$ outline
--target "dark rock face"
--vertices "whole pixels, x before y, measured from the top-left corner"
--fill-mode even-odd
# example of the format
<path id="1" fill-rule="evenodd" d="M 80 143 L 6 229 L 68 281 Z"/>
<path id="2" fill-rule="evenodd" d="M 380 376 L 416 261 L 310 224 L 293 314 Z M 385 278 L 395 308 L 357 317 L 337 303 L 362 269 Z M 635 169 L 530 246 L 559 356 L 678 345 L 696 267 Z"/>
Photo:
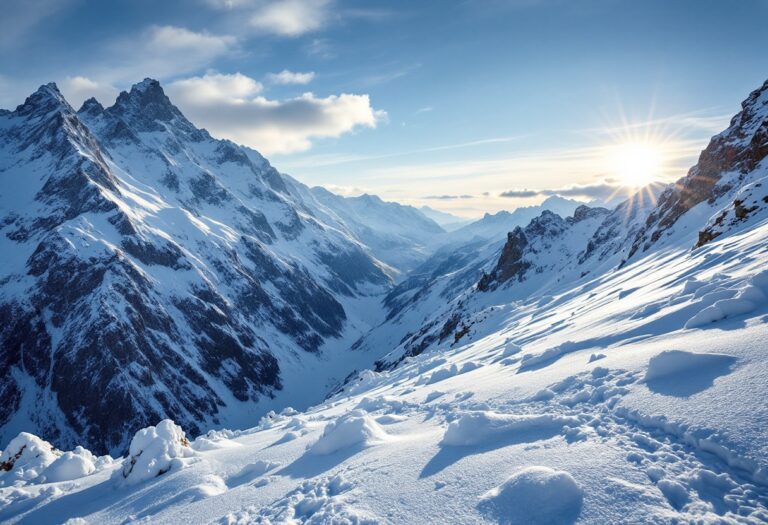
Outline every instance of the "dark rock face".
<path id="1" fill-rule="evenodd" d="M 87 100 L 76 114 L 52 84 L 43 86 L 12 113 L 0 114 L 0 152 L 9 162 L 0 162 L 0 184 L 19 186 L 19 201 L 0 201 L 0 247 L 19 255 L 17 266 L 0 269 L 0 367 L 8 380 L 0 382 L 0 429 L 21 411 L 37 426 L 26 429 L 43 435 L 65 449 L 80 443 L 99 453 L 121 454 L 135 430 L 170 416 L 193 434 L 213 425 L 226 423 L 234 401 L 253 404 L 281 390 L 280 352 L 317 352 L 327 339 L 341 336 L 348 318 L 340 297 L 356 295 L 358 286 L 385 286 L 389 280 L 355 242 L 329 233 L 297 211 L 301 206 L 276 170 L 254 152 L 225 141 L 217 141 L 195 127 L 172 105 L 157 82 L 148 79 L 120 95 L 114 106 L 104 109 L 95 99 Z M 282 252 L 273 250 L 279 239 Z"/>
<path id="2" fill-rule="evenodd" d="M 523 229 L 518 227 L 513 232 L 509 232 L 507 240 L 503 248 L 498 262 L 496 266 L 490 274 L 484 274 L 478 284 L 479 291 L 487 291 L 493 283 L 501 284 L 515 277 L 521 279 L 526 270 L 530 267 L 529 263 L 522 260 L 524 251 L 528 244 L 527 238 Z"/>

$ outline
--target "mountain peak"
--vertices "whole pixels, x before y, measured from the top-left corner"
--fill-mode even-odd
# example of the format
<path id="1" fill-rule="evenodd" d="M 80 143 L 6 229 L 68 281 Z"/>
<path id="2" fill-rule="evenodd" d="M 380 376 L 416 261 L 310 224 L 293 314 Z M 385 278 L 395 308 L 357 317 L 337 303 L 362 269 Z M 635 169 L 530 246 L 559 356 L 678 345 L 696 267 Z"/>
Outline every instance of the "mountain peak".
<path id="1" fill-rule="evenodd" d="M 16 108 L 16 113 L 23 115 L 41 114 L 46 113 L 62 108 L 67 109 L 71 109 L 54 82 L 50 82 L 41 86 L 32 94 L 26 99 L 24 103 Z"/>
<path id="2" fill-rule="evenodd" d="M 129 92 L 124 91 L 120 93 L 114 105 L 109 110 L 140 125 L 141 129 L 147 131 L 155 131 L 159 130 L 157 122 L 169 122 L 177 120 L 186 124 L 188 122 L 182 114 L 172 103 L 163 90 L 159 82 L 155 79 L 148 78 L 132 86 Z"/>
<path id="3" fill-rule="evenodd" d="M 83 102 L 83 103 L 78 111 L 78 114 L 87 114 L 93 116 L 97 115 L 104 111 L 104 107 L 102 105 L 98 100 L 92 97 Z"/>

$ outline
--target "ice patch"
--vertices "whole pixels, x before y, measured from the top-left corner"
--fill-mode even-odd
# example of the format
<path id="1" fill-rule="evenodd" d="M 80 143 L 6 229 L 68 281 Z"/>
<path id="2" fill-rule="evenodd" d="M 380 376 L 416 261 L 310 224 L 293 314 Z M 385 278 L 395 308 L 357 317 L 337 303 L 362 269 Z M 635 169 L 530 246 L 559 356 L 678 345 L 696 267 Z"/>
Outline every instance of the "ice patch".
<path id="1" fill-rule="evenodd" d="M 480 509 L 493 515 L 500 523 L 512 525 L 556 525 L 573 523 L 578 517 L 582 509 L 583 492 L 569 473 L 541 466 L 531 466 L 518 471 L 502 484 L 490 490 L 481 497 Z"/>
<path id="2" fill-rule="evenodd" d="M 192 457 L 195 453 L 186 438 L 184 431 L 171 420 L 167 419 L 162 421 L 156 426 L 151 426 L 138 431 L 130 443 L 129 455 L 124 461 L 121 475 L 127 482 L 133 484 L 156 477 L 183 465 L 183 459 Z"/>
<path id="3" fill-rule="evenodd" d="M 311 445 L 308 450 L 311 454 L 318 455 L 330 454 L 356 445 L 369 446 L 387 441 L 390 437 L 372 417 L 362 410 L 353 410 L 327 425 L 318 441 Z"/>
<path id="4" fill-rule="evenodd" d="M 559 416 L 551 414 L 531 415 L 514 415 L 500 414 L 489 411 L 476 411 L 462 414 L 459 419 L 449 424 L 441 442 L 441 446 L 469 446 L 481 444 L 494 440 L 502 436 L 524 436 L 530 434 L 540 434 L 553 435 L 561 431 L 565 425 L 579 426 L 579 421 L 576 417 Z"/>

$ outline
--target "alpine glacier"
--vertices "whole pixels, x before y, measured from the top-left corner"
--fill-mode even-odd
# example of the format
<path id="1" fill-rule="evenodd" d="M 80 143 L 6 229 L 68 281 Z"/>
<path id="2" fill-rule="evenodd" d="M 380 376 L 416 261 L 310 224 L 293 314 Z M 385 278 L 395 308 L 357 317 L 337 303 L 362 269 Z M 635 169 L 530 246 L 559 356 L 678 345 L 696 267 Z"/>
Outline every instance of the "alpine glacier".
<path id="1" fill-rule="evenodd" d="M 659 192 L 643 190 L 612 209 L 581 206 L 562 216 L 548 209 L 497 237 L 472 237 L 440 246 L 438 226 L 410 209 L 386 207 L 399 224 L 375 221 L 352 202 L 308 188 L 273 169 L 260 155 L 197 130 L 171 105 L 156 82 L 147 79 L 106 109 L 91 101 L 75 114 L 52 85 L 43 87 L 14 112 L 0 115 L 2 198 L 2 365 L 10 379 L 2 384 L 3 451 L 0 457 L 0 520 L 10 523 L 606 523 L 768 523 L 768 198 L 768 82 L 748 96 L 726 130 L 714 137 L 685 177 Z M 388 241 L 404 247 L 397 258 L 385 252 Z"/>

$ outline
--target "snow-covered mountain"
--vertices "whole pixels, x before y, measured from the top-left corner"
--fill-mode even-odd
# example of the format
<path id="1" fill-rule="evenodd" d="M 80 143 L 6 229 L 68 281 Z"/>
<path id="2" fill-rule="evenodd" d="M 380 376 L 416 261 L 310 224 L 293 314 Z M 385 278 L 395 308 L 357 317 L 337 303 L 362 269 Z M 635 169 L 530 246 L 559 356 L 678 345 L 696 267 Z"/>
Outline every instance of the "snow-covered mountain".
<path id="1" fill-rule="evenodd" d="M 437 223 L 446 231 L 450 232 L 460 228 L 474 221 L 463 218 L 444 211 L 434 209 L 425 205 L 418 208 L 423 214 Z"/>
<path id="2" fill-rule="evenodd" d="M 768 319 L 768 82 L 749 96 L 727 130 L 715 137 L 688 174 L 655 199 L 641 193 L 612 210 L 580 206 L 570 217 L 542 211 L 528 223 L 511 229 L 494 246 L 482 240 L 454 256 L 444 252 L 441 268 L 411 287 L 403 281 L 384 321 L 342 355 L 351 369 L 376 353 L 387 353 L 375 370 L 360 371 L 338 386 L 327 400 L 302 412 L 289 408 L 269 414 L 251 429 L 213 431 L 191 440 L 170 420 L 137 431 L 124 458 L 98 457 L 80 447 L 64 453 L 37 436 L 21 432 L 0 453 L 0 520 L 12 523 L 122 523 L 133 520 L 167 523 L 744 523 L 768 523 L 768 427 L 766 338 Z M 100 189 L 111 181 L 90 165 L 103 162 L 92 153 L 79 172 Z M 39 354 L 33 346 L 18 345 L 16 370 L 32 369 Z M 116 160 L 101 155 L 121 196 L 124 173 Z M 80 148 L 93 143 L 84 127 L 69 119 Z M 33 273 L 3 282 L 4 291 L 38 280 Z M 38 203 L 18 191 L 19 211 Z M 2 251 L 5 264 L 30 257 Z M 40 317 L 41 327 L 54 322 L 55 311 Z M 86 219 L 93 225 L 104 212 L 89 211 Z M 3 233 L 19 231 L 13 216 Z M 100 204 L 89 196 L 80 206 Z M 149 197 L 132 189 L 131 199 Z M 11 118 L 23 118 L 21 107 Z"/>
<path id="3" fill-rule="evenodd" d="M 516 227 L 525 225 L 544 211 L 550 211 L 563 217 L 571 216 L 582 203 L 574 200 L 554 195 L 544 200 L 541 204 L 517 208 L 512 211 L 501 211 L 494 214 L 487 213 L 480 219 L 463 226 L 436 239 L 436 243 L 441 246 L 456 246 L 479 240 L 495 240 L 502 239 Z"/>
<path id="4" fill-rule="evenodd" d="M 257 152 L 213 137 L 189 122 L 169 100 L 158 83 L 148 79 L 121 93 L 114 105 L 105 109 L 92 98 L 75 113 L 52 83 L 42 87 L 13 112 L 0 115 L 0 256 L 2 263 L 0 298 L 0 364 L 8 376 L 0 387 L 0 442 L 23 429 L 42 433 L 62 445 L 84 443 L 97 451 L 123 451 L 132 429 L 169 416 L 198 431 L 213 425 L 241 425 L 290 392 L 298 383 L 303 387 L 292 395 L 322 395 L 328 373 L 305 381 L 284 380 L 294 374 L 314 376 L 313 367 L 329 365 L 324 343 L 358 337 L 379 314 L 368 306 L 390 286 L 389 269 L 371 254 L 379 249 L 360 244 L 378 233 L 361 234 L 359 222 L 348 221 L 347 208 L 319 207 L 320 199 L 305 199 L 306 188 L 281 175 Z M 438 226 L 411 209 L 390 210 L 385 219 L 409 229 L 416 240 L 422 231 L 441 232 Z M 400 250 L 419 250 L 401 239 Z M 334 373 L 345 376 L 344 359 Z"/>
<path id="5" fill-rule="evenodd" d="M 436 222 L 426 216 L 417 208 L 393 202 L 387 202 L 376 196 L 367 194 L 355 197 L 346 197 L 335 194 L 321 187 L 309 188 L 291 178 L 289 183 L 313 214 L 328 224 L 334 225 L 360 242 L 377 259 L 387 264 L 392 270 L 395 276 L 403 275 L 425 260 L 430 254 L 428 246 L 433 238 L 445 232 Z"/>

